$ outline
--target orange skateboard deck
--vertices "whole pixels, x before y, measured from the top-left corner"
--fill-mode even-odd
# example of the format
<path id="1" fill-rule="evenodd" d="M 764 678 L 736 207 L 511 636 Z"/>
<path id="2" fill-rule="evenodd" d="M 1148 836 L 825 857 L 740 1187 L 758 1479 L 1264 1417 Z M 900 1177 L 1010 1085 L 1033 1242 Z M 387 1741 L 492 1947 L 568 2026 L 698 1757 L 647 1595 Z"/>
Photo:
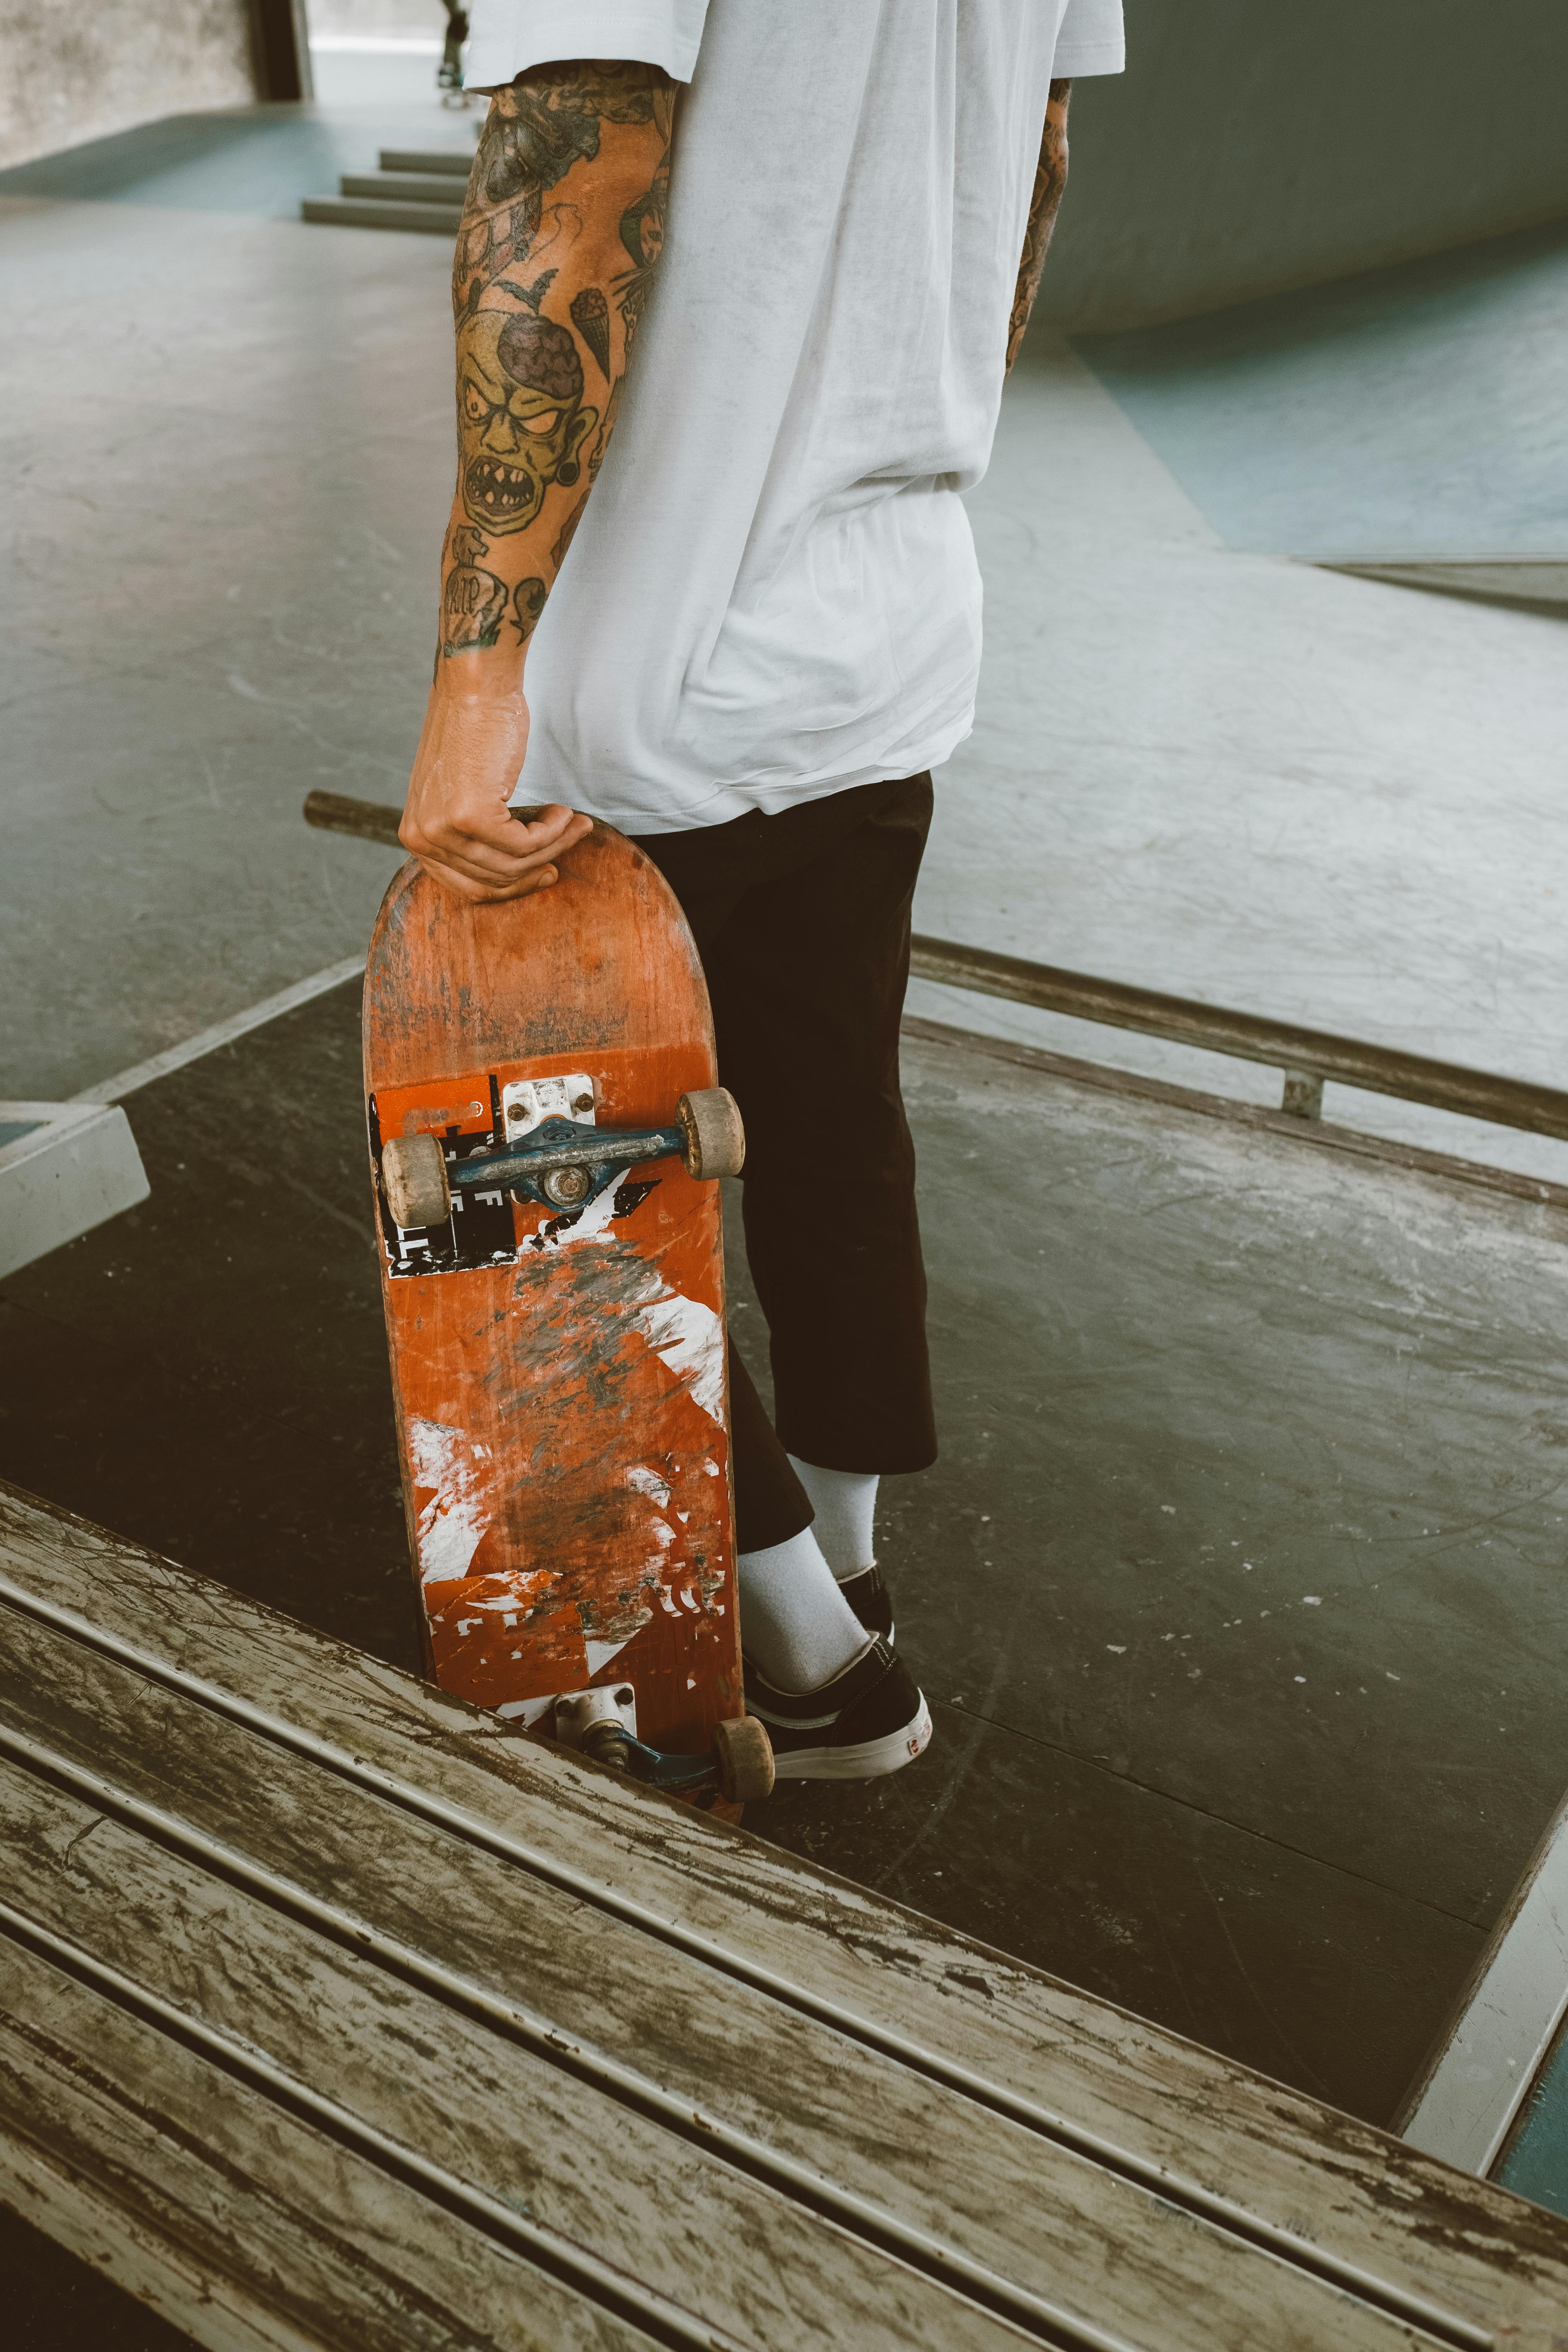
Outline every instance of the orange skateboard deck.
<path id="1" fill-rule="evenodd" d="M 577 1726 L 618 1722 L 646 1753 L 706 1759 L 744 1714 L 735 1591 L 720 1192 L 679 1115 L 683 1097 L 719 1107 L 711 1016 L 697 950 L 674 896 L 653 863 L 615 831 L 598 825 L 564 860 L 555 887 L 518 901 L 470 907 L 407 863 L 388 888 L 369 950 L 364 995 L 364 1080 L 381 1239 L 381 1269 L 410 1542 L 429 1666 L 437 1684 L 503 1717 L 622 1762 Z M 706 1165 L 739 1166 L 739 1124 L 731 1139 Z"/>

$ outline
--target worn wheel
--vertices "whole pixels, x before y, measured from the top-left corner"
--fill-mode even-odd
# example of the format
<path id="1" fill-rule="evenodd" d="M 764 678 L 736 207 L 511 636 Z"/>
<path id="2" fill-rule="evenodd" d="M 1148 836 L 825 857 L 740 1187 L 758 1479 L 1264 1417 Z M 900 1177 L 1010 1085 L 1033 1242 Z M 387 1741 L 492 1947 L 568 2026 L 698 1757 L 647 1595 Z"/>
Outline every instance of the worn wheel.
<path id="1" fill-rule="evenodd" d="M 395 1224 L 404 1229 L 427 1227 L 444 1223 L 451 1214 L 451 1199 L 442 1146 L 436 1137 L 426 1134 L 389 1139 L 383 1146 L 382 1181 L 388 1208 Z"/>
<path id="2" fill-rule="evenodd" d="M 757 1717 L 749 1716 L 720 1722 L 715 1728 L 714 1744 L 723 1796 L 733 1801 L 765 1799 L 773 1790 L 775 1777 L 773 1753 L 767 1729 Z"/>
<path id="3" fill-rule="evenodd" d="M 677 1118 L 684 1137 L 682 1158 L 689 1173 L 703 1180 L 740 1174 L 745 1155 L 744 1131 L 738 1105 L 726 1088 L 713 1087 L 682 1095 L 677 1108 Z"/>

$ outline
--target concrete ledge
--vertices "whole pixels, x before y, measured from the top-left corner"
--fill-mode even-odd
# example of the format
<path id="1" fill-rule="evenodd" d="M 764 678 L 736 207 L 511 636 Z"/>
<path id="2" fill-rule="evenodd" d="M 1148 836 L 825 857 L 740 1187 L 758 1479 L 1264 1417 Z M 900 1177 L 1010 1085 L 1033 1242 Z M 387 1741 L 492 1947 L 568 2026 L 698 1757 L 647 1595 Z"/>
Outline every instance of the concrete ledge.
<path id="1" fill-rule="evenodd" d="M 342 174 L 339 192 L 343 198 L 360 202 L 433 205 L 450 211 L 456 222 L 461 215 L 466 183 L 450 174 L 416 171 L 395 173 L 384 170 L 373 173 Z"/>
<path id="2" fill-rule="evenodd" d="M 98 0 L 87 10 L 26 4 L 5 10 L 6 75 L 0 84 L 0 169 L 46 158 L 175 113 L 251 104 L 258 97 L 252 0 L 163 0 L 153 8 L 140 0 Z"/>
<path id="3" fill-rule="evenodd" d="M 1555 1817 L 1490 1936 L 1456 2011 L 1411 2093 L 1395 2127 L 1405 2142 L 1466 2171 L 1484 2177 L 1493 2174 L 1516 2117 L 1528 2100 L 1568 2011 L 1568 1806 L 1565 1802 Z M 1568 2180 L 1557 2182 L 1556 2209 L 1568 2195 Z"/>
<path id="4" fill-rule="evenodd" d="M 326 225 L 434 233 L 454 238 L 460 217 L 460 205 L 365 199 L 344 196 L 328 196 L 302 200 L 300 215 L 306 222 Z"/>
<path id="5" fill-rule="evenodd" d="M 0 1102 L 0 1278 L 10 1274 L 150 1196 L 150 1188 L 126 1115 L 118 1105 Z"/>
<path id="6" fill-rule="evenodd" d="M 1264 14 L 1249 0 L 1126 0 L 1127 74 L 1082 81 L 1072 99 L 1070 183 L 1037 303 L 1037 319 L 1076 335 L 1153 324 L 1432 254 L 1568 216 L 1568 142 L 1563 138 L 1561 96 L 1568 68 L 1568 11 L 1533 0 L 1496 0 L 1480 15 L 1464 0 L 1307 0 Z"/>
<path id="7" fill-rule="evenodd" d="M 1332 561 L 1318 558 L 1319 568 L 1511 609 L 1568 616 L 1568 562 L 1505 558 L 1491 562 Z"/>

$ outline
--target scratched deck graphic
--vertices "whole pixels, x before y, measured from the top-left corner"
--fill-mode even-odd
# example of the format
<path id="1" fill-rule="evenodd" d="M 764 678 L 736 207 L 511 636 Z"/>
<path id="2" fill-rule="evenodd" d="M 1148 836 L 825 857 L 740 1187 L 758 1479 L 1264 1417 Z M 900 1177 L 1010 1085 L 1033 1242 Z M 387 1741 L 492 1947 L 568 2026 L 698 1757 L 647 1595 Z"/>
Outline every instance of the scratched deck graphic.
<path id="1" fill-rule="evenodd" d="M 636 1687 L 638 1736 L 671 1751 L 703 1752 L 717 1721 L 742 1714 L 733 1575 L 719 1189 L 668 1157 L 627 1171 L 575 1213 L 515 1199 L 507 1191 L 458 1194 L 446 1225 L 406 1231 L 394 1222 L 378 1181 L 383 1285 L 407 1516 L 429 1664 L 442 1686 L 515 1720 L 538 1722 L 554 1696 L 624 1680 Z M 368 956 L 364 1007 L 364 1071 L 373 1170 L 393 1136 L 437 1135 L 450 1160 L 500 1146 L 544 1106 L 613 1129 L 668 1124 L 683 1092 L 714 1085 L 711 1017 L 698 957 L 679 907 L 656 867 L 618 834 L 598 826 L 566 859 L 556 887 L 521 901 L 472 908 L 446 894 L 410 860 L 388 888 Z"/>

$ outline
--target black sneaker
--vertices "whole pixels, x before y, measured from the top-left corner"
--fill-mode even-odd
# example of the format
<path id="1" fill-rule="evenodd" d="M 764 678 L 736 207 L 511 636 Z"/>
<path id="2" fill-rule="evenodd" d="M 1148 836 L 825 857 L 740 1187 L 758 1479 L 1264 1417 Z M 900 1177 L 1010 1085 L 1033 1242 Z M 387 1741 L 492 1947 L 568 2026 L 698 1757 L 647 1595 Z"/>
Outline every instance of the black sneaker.
<path id="1" fill-rule="evenodd" d="M 868 1632 L 892 1644 L 895 1628 L 890 1594 L 879 1567 L 874 1562 L 868 1570 L 838 1581 L 839 1591 Z"/>
<path id="2" fill-rule="evenodd" d="M 777 1778 L 864 1780 L 890 1773 L 917 1758 L 930 1742 L 932 1726 L 926 1704 L 907 1669 L 884 1640 L 874 1637 L 864 1651 L 831 1682 L 804 1695 L 775 1691 L 749 1659 L 744 1665 L 746 1708 L 765 1722 L 773 1746 Z"/>

